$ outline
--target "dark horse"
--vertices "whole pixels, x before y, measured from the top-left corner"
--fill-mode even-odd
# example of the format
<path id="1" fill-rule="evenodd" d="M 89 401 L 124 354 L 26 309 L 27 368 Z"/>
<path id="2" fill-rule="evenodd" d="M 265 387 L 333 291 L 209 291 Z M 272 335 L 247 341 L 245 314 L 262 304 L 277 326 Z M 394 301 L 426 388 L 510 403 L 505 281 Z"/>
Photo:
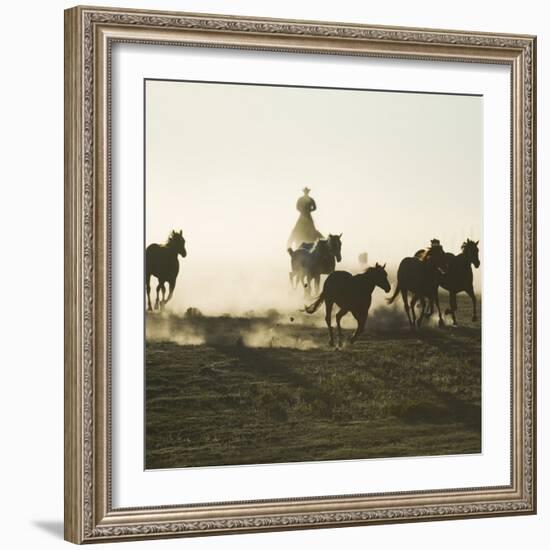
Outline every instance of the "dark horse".
<path id="1" fill-rule="evenodd" d="M 176 280 L 179 270 L 178 254 L 186 258 L 185 240 L 180 229 L 180 232 L 172 231 L 165 245 L 160 245 L 155 243 L 148 246 L 145 253 L 146 274 L 147 310 L 152 311 L 150 296 L 150 280 L 151 276 L 155 276 L 158 281 L 156 293 L 155 309 L 163 308 L 166 303 L 171 299 L 175 286 Z M 166 288 L 165 283 L 169 284 L 169 296 L 165 299 Z M 159 301 L 159 294 L 162 290 L 162 301 Z"/>
<path id="2" fill-rule="evenodd" d="M 290 275 L 291 285 L 294 280 L 294 287 L 301 282 L 304 286 L 306 290 L 306 294 L 310 296 L 310 285 L 312 280 L 315 282 L 317 294 L 319 291 L 321 274 L 329 274 L 334 271 L 336 263 L 341 261 L 341 238 L 342 234 L 338 235 L 329 234 L 328 239 L 321 239 L 312 244 L 308 243 L 303 243 L 298 249 L 294 250 L 288 247 L 288 252 L 291 258 L 291 270 Z"/>
<path id="3" fill-rule="evenodd" d="M 411 328 L 416 326 L 420 327 L 423 319 L 426 314 L 426 299 L 431 303 L 435 303 L 439 314 L 439 327 L 445 326 L 441 313 L 438 296 L 439 275 L 447 269 L 445 253 L 438 240 L 433 239 L 430 247 L 421 254 L 404 258 L 399 265 L 397 276 L 397 285 L 393 296 L 387 300 L 389 304 L 393 303 L 400 293 L 404 302 L 404 306 Z M 422 308 L 420 317 L 416 322 L 415 303 L 420 300 Z M 410 290 L 413 295 L 410 309 L 408 301 L 408 294 Z"/>
<path id="4" fill-rule="evenodd" d="M 472 321 L 477 321 L 477 300 L 473 288 L 473 279 L 472 264 L 476 269 L 480 266 L 478 242 L 468 239 L 461 245 L 462 252 L 457 255 L 450 253 L 445 254 L 447 266 L 445 273 L 439 273 L 439 285 L 449 292 L 450 307 L 444 311 L 446 315 L 451 315 L 453 320 L 453 325 L 457 326 L 456 316 L 457 306 L 456 295 L 461 292 L 465 292 L 470 296 L 473 306 L 473 310 Z M 420 255 L 424 251 L 418 251 L 416 255 Z M 430 305 L 433 310 L 433 304 Z"/>
<path id="5" fill-rule="evenodd" d="M 384 266 L 378 264 L 374 267 L 368 268 L 365 272 L 354 276 L 345 271 L 335 271 L 328 276 L 323 286 L 323 291 L 314 303 L 305 308 L 306 312 L 312 314 L 319 308 L 324 300 L 326 311 L 325 318 L 329 333 L 329 345 L 334 345 L 333 331 L 331 324 L 332 307 L 335 302 L 340 308 L 336 315 L 336 320 L 338 332 L 338 345 L 342 346 L 341 320 L 350 310 L 357 322 L 357 327 L 350 340 L 352 344 L 364 330 L 372 298 L 372 294 L 376 286 L 389 293 L 391 287 Z"/>

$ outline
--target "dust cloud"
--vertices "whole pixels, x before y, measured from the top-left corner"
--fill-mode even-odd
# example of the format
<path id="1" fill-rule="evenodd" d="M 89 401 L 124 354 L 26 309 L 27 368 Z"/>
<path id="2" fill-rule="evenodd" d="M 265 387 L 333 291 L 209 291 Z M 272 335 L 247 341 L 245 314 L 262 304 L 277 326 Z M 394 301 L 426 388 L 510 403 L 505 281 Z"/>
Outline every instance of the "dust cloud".
<path id="1" fill-rule="evenodd" d="M 172 342 L 181 345 L 241 346 L 255 348 L 289 348 L 307 350 L 324 346 L 326 341 L 325 311 L 323 306 L 313 316 L 304 312 L 304 307 L 315 299 L 317 295 L 314 288 L 308 298 L 303 287 L 292 288 L 288 276 L 290 265 L 269 269 L 242 271 L 239 277 L 227 275 L 235 272 L 235 268 L 204 269 L 204 265 L 200 266 L 201 277 L 194 276 L 195 265 L 186 259 L 181 262 L 181 269 L 174 297 L 162 312 L 155 312 L 147 314 L 146 335 L 148 342 Z M 390 306 L 385 301 L 392 294 L 375 287 L 366 332 L 390 332 L 403 329 L 408 331 L 408 323 L 400 299 Z M 352 315 L 348 314 L 342 321 L 342 327 L 346 330 L 355 329 L 356 323 Z M 359 274 L 364 268 L 343 263 L 337 267 Z M 388 276 L 393 289 L 395 285 L 395 271 L 388 266 Z M 335 327 L 334 314 L 338 308 L 333 309 L 333 326 Z"/>
<path id="2" fill-rule="evenodd" d="M 303 319 L 285 319 L 273 312 L 264 317 L 234 317 L 227 315 L 216 317 L 206 317 L 201 314 L 186 315 L 182 317 L 165 313 L 148 315 L 146 326 L 146 338 L 148 342 L 172 342 L 179 345 L 194 346 L 202 345 L 217 346 L 234 346 L 256 348 L 289 348 L 305 350 L 319 347 L 320 343 L 315 341 L 308 333 L 316 324 Z"/>

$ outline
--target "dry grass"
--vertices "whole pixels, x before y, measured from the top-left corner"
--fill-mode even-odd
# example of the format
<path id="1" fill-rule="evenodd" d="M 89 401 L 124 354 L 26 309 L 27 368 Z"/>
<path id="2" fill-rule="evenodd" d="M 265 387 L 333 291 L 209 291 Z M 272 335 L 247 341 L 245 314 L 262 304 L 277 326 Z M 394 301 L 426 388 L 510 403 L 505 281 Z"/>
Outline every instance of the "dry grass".
<path id="1" fill-rule="evenodd" d="M 315 318 L 299 316 L 292 321 L 273 312 L 261 318 L 204 317 L 197 315 L 179 318 L 150 315 L 147 320 L 146 373 L 146 468 L 155 468 L 431 455 L 478 453 L 481 449 L 481 324 L 470 322 L 469 302 L 461 299 L 459 320 L 464 322 L 460 328 L 424 328 L 412 333 L 402 322 L 403 311 L 379 311 L 373 315 L 365 336 L 354 345 L 337 350 L 326 347 L 327 334 Z"/>

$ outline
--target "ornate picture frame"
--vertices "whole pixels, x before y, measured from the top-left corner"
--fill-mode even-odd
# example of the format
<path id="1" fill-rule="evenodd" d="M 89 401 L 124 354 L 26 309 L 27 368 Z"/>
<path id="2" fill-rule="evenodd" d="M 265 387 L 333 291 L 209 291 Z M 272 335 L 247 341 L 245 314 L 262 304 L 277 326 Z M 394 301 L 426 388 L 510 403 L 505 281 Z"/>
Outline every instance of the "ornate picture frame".
<path id="1" fill-rule="evenodd" d="M 482 517 L 536 513 L 536 241 L 536 38 L 531 36 L 373 26 L 104 8 L 76 7 L 65 11 L 65 508 L 65 539 L 77 543 L 117 541 L 171 537 Z M 512 279 L 511 436 L 510 485 L 395 492 L 213 503 L 206 505 L 187 504 L 114 509 L 112 501 L 111 350 L 111 182 L 111 51 L 115 43 L 131 43 L 263 51 L 494 64 L 508 66 L 511 74 L 511 161 Z"/>

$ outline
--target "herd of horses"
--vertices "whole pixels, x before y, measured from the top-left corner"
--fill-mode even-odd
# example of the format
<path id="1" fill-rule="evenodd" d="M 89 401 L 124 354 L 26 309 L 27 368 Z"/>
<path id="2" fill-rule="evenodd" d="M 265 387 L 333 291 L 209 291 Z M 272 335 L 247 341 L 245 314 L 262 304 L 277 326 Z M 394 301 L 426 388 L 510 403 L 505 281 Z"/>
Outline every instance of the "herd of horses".
<path id="1" fill-rule="evenodd" d="M 420 327 L 424 319 L 432 315 L 435 307 L 438 313 L 440 328 L 445 325 L 439 302 L 439 287 L 448 291 L 450 306 L 444 313 L 451 315 L 454 327 L 456 326 L 457 294 L 465 291 L 472 299 L 473 311 L 472 321 L 477 321 L 477 301 L 473 286 L 473 267 L 478 268 L 480 264 L 478 242 L 468 239 L 461 245 L 461 252 L 456 255 L 445 251 L 439 240 L 433 239 L 428 248 L 419 250 L 412 256 L 403 258 L 399 265 L 397 273 L 397 283 L 393 294 L 387 301 L 390 305 L 401 295 L 410 328 Z M 305 308 L 305 312 L 312 314 L 324 303 L 325 307 L 325 318 L 329 333 L 329 345 L 335 345 L 332 325 L 332 309 L 335 304 L 339 307 L 336 317 L 338 336 L 338 345 L 342 344 L 341 319 L 350 311 L 357 322 L 357 327 L 350 340 L 352 344 L 364 330 L 374 290 L 377 286 L 388 293 L 392 288 L 384 265 L 378 264 L 355 276 L 348 272 L 335 270 L 335 263 L 341 260 L 341 236 L 329 235 L 325 242 L 319 241 L 313 245 L 307 243 L 296 250 L 287 250 L 291 256 L 291 281 L 300 280 L 309 294 L 311 280 L 315 281 L 317 288 L 320 275 L 327 272 L 326 267 L 331 267 L 322 291 L 314 302 Z M 420 317 L 416 318 L 416 305 L 420 305 Z M 332 255 L 332 261 L 327 257 Z"/>
<path id="2" fill-rule="evenodd" d="M 332 326 L 332 311 L 334 304 L 339 307 L 336 317 L 338 336 L 338 345 L 342 345 L 341 319 L 350 311 L 357 322 L 357 327 L 349 342 L 353 343 L 364 330 L 374 290 L 377 286 L 388 294 L 392 288 L 384 265 L 377 264 L 354 276 L 346 271 L 336 270 L 336 264 L 342 260 L 342 235 L 330 235 L 326 239 L 319 239 L 314 243 L 302 243 L 297 249 L 287 248 L 291 261 L 290 281 L 293 287 L 303 286 L 306 296 L 310 296 L 313 284 L 318 298 L 303 310 L 311 315 L 325 303 L 325 318 L 329 333 L 329 343 L 334 346 L 334 336 Z M 477 321 L 477 301 L 473 286 L 473 267 L 478 268 L 480 264 L 478 242 L 468 239 L 462 244 L 460 252 L 456 255 L 445 251 L 439 240 L 433 239 L 427 248 L 418 250 L 413 256 L 406 257 L 400 262 L 397 273 L 397 282 L 393 295 L 386 300 L 390 305 L 401 295 L 410 328 L 420 327 L 425 318 L 431 316 L 437 308 L 440 328 L 445 324 L 441 311 L 438 291 L 440 287 L 449 292 L 449 308 L 444 312 L 452 317 L 453 325 L 457 325 L 457 293 L 466 292 L 472 300 L 473 310 L 472 320 Z M 186 256 L 185 240 L 181 230 L 171 232 L 165 244 L 152 244 L 147 247 L 145 256 L 147 305 L 149 312 L 153 309 L 150 297 L 152 275 L 158 279 L 154 309 L 162 309 L 173 295 L 179 268 L 178 255 Z M 320 281 L 323 274 L 328 275 L 320 292 Z M 420 316 L 416 317 L 416 306 L 420 306 Z M 168 295 L 166 298 L 166 283 L 168 287 Z"/>

